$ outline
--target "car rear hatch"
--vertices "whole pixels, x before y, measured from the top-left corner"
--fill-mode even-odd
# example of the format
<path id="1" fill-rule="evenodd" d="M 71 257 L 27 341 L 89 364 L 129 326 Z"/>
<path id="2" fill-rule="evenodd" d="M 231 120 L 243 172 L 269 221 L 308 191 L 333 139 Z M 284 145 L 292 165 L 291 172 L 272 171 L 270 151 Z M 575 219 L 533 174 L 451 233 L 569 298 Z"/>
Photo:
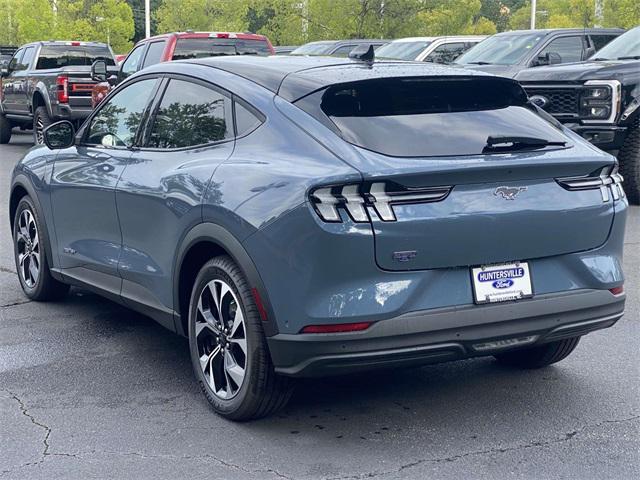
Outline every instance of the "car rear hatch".
<path id="1" fill-rule="evenodd" d="M 614 215 L 613 199 L 623 195 L 612 157 L 597 151 L 563 129 L 541 118 L 534 108 L 526 105 L 526 96 L 514 81 L 494 77 L 457 78 L 453 79 L 391 79 L 330 87 L 323 95 L 322 108 L 344 138 L 356 146 L 360 156 L 353 166 L 362 171 L 363 183 L 354 187 L 333 186 L 313 192 L 311 197 L 316 208 L 336 197 L 335 205 L 357 221 L 361 220 L 356 207 L 360 201 L 374 227 L 376 264 L 387 270 L 429 269 L 520 261 L 593 249 L 603 244 L 608 237 Z"/>

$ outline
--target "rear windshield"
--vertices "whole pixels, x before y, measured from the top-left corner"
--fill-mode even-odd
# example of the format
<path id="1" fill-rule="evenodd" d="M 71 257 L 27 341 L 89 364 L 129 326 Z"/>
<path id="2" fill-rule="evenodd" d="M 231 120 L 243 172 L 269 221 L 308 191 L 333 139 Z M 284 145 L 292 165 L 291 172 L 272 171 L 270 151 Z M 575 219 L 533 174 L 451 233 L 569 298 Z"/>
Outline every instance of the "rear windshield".
<path id="1" fill-rule="evenodd" d="M 257 40 L 226 38 L 178 38 L 173 56 L 173 60 L 177 60 L 199 58 L 217 56 L 251 54 L 266 56 L 271 54 L 266 40 Z"/>
<path id="2" fill-rule="evenodd" d="M 97 60 L 104 60 L 108 66 L 115 66 L 115 61 L 111 51 L 107 46 L 93 45 L 82 45 L 78 46 L 60 45 L 48 45 L 41 48 L 36 67 L 36 69 L 53 69 L 71 66 L 90 66 Z"/>
<path id="3" fill-rule="evenodd" d="M 384 58 L 402 60 L 416 60 L 419 55 L 426 47 L 430 45 L 430 41 L 400 41 L 396 42 L 392 42 L 381 47 L 376 52 L 376 58 Z"/>
<path id="4" fill-rule="evenodd" d="M 519 85 L 510 80 L 493 77 L 440 77 L 405 78 L 378 79 L 333 86 L 297 101 L 297 105 L 336 131 L 347 141 L 357 146 L 390 156 L 407 157 L 418 157 L 485 154 L 488 150 L 489 137 L 525 137 L 557 142 L 568 142 L 559 129 L 544 120 L 526 104 L 526 96 Z"/>

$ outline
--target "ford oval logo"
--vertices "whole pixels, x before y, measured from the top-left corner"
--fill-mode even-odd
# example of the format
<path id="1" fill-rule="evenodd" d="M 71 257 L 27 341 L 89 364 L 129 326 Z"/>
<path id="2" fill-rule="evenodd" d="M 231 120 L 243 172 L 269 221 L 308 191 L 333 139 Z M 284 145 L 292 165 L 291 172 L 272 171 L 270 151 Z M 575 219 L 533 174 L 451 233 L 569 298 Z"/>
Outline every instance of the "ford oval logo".
<path id="1" fill-rule="evenodd" d="M 497 289 L 503 289 L 508 288 L 514 285 L 514 284 L 513 280 L 509 279 L 502 279 L 496 281 L 492 283 L 492 286 Z"/>
<path id="2" fill-rule="evenodd" d="M 549 103 L 549 99 L 547 97 L 540 95 L 534 95 L 529 98 L 530 102 L 537 106 L 541 108 L 545 108 Z"/>

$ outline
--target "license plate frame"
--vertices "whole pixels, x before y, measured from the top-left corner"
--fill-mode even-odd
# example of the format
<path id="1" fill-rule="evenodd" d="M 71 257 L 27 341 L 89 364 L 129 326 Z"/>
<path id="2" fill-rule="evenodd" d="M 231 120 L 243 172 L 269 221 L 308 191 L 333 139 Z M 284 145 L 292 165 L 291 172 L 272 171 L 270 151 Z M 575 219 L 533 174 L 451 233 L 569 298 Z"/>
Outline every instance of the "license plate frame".
<path id="1" fill-rule="evenodd" d="M 490 304 L 516 301 L 534 297 L 533 285 L 529 263 L 525 261 L 516 261 L 497 264 L 488 264 L 470 268 L 470 273 L 474 299 L 474 303 L 479 304 Z"/>

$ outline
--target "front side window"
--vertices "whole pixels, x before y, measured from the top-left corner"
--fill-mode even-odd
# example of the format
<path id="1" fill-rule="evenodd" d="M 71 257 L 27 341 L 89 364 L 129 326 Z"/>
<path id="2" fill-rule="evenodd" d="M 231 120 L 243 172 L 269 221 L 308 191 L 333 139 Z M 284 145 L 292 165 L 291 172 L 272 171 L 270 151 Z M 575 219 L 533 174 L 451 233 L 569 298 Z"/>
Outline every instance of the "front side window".
<path id="1" fill-rule="evenodd" d="M 125 78 L 135 73 L 139 70 L 142 60 L 142 56 L 144 52 L 145 45 L 140 45 L 133 50 L 124 62 L 121 67 L 121 74 L 123 78 Z"/>
<path id="2" fill-rule="evenodd" d="M 164 41 L 160 42 L 154 42 L 149 45 L 143 65 L 143 68 L 152 65 L 156 64 L 161 62 L 165 46 L 165 42 Z"/>
<path id="3" fill-rule="evenodd" d="M 457 59 L 455 63 L 464 64 L 472 64 L 483 65 L 488 64 L 513 65 L 517 63 L 532 51 L 533 48 L 543 39 L 544 35 L 534 31 L 533 33 L 515 34 L 498 34 L 490 37 L 465 53 Z"/>
<path id="4" fill-rule="evenodd" d="M 30 64 L 31 64 L 35 54 L 35 47 L 27 47 L 25 50 L 24 54 L 20 62 L 20 70 L 23 70 L 28 69 Z"/>
<path id="5" fill-rule="evenodd" d="M 92 145 L 100 145 L 106 147 L 129 147 L 133 146 L 137 132 L 140 126 L 143 114 L 153 92 L 157 79 L 145 79 L 127 86 L 117 93 L 103 105 L 91 121 L 85 137 L 85 144 Z"/>
<path id="6" fill-rule="evenodd" d="M 560 56 L 560 63 L 578 62 L 582 60 L 582 56 L 586 49 L 585 49 L 582 36 L 570 36 L 566 37 L 561 37 L 554 40 L 541 50 L 539 56 L 544 56 L 549 53 L 554 53 Z"/>
<path id="7" fill-rule="evenodd" d="M 9 64 L 9 71 L 15 71 L 21 69 L 19 68 L 22 57 L 24 53 L 24 49 L 19 49 L 14 55 L 11 60 Z"/>
<path id="8" fill-rule="evenodd" d="M 217 142 L 233 137 L 233 127 L 227 120 L 230 113 L 230 99 L 214 89 L 197 84 L 181 80 L 171 79 L 165 91 L 162 100 L 154 117 L 151 132 L 145 146 L 150 148 L 167 149 L 183 148 Z"/>
<path id="9" fill-rule="evenodd" d="M 458 57 L 465 49 L 465 44 L 462 42 L 455 43 L 448 43 L 441 45 L 437 47 L 429 54 L 425 60 L 426 62 L 442 63 L 446 64 L 450 63 Z"/>

